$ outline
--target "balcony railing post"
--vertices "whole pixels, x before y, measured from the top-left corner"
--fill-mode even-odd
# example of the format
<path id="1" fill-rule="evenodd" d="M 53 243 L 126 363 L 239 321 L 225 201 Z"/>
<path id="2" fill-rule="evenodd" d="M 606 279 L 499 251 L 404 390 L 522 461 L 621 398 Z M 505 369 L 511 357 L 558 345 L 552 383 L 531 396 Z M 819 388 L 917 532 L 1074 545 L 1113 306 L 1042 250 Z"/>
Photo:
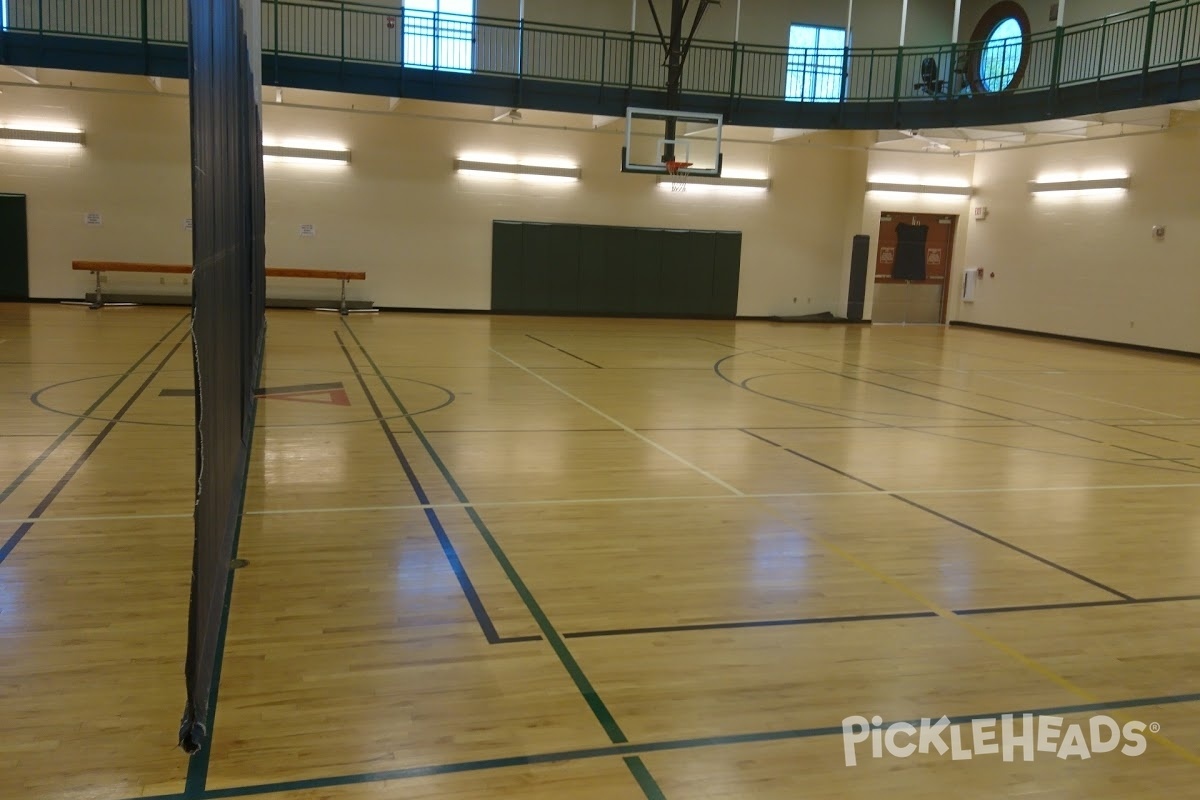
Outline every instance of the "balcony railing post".
<path id="1" fill-rule="evenodd" d="M 141 38 L 145 67 L 145 72 L 149 75 L 149 19 L 148 0 L 140 0 L 140 16 Z"/>
<path id="2" fill-rule="evenodd" d="M 1061 72 L 1065 39 L 1064 29 L 1061 25 L 1056 27 L 1053 49 L 1050 93 L 1049 97 L 1051 111 L 1057 107 L 1059 90 L 1061 81 Z"/>
<path id="3" fill-rule="evenodd" d="M 601 46 L 600 73 L 600 80 L 601 96 L 603 96 L 603 90 L 606 84 L 607 54 L 607 31 L 602 29 Z"/>
<path id="4" fill-rule="evenodd" d="M 281 25 L 280 21 L 281 11 L 281 5 L 280 0 L 274 0 L 273 4 L 274 10 L 273 28 L 274 30 L 274 63 L 275 85 L 280 86 L 279 76 L 280 68 L 280 37 Z"/>
<path id="5" fill-rule="evenodd" d="M 956 82 L 958 74 L 957 68 L 958 54 L 958 43 L 951 43 L 949 53 L 949 69 L 946 83 L 948 99 L 955 100 L 960 95 L 956 86 Z"/>
<path id="6" fill-rule="evenodd" d="M 1107 26 L 1108 28 L 1107 16 L 1102 20 L 1100 41 L 1097 58 L 1096 79 L 1097 92 L 1099 92 L 1100 84 L 1103 78 L 1105 49 L 1107 41 Z"/>
<path id="7" fill-rule="evenodd" d="M 634 54 L 636 42 L 636 33 L 632 30 L 629 35 L 629 48 L 628 59 L 627 80 L 626 91 L 632 94 L 634 75 Z"/>
<path id="8" fill-rule="evenodd" d="M 396 17 L 396 29 L 398 37 L 398 86 L 397 97 L 404 97 L 404 73 L 406 62 L 405 41 L 406 37 L 405 30 L 405 17 L 406 19 L 405 7 L 402 5 L 398 10 Z"/>
<path id="9" fill-rule="evenodd" d="M 845 47 L 843 53 L 842 72 L 841 81 L 840 102 L 843 106 L 847 100 L 849 91 L 850 76 L 852 65 L 850 47 Z"/>
<path id="10" fill-rule="evenodd" d="M 1156 16 L 1156 4 L 1155 0 L 1150 1 L 1146 23 L 1146 31 L 1143 55 L 1142 68 L 1142 96 L 1146 96 L 1148 85 L 1148 76 L 1152 56 L 1153 46 L 1154 25 Z"/>
<path id="11" fill-rule="evenodd" d="M 1179 49 L 1177 62 L 1176 85 L 1177 93 L 1182 86 L 1183 78 L 1183 69 L 1188 39 L 1187 37 L 1189 17 L 1192 11 L 1200 8 L 1199 6 L 1189 4 L 1182 7 L 1181 11 L 1180 34 Z"/>
<path id="12" fill-rule="evenodd" d="M 346 28 L 346 8 L 345 3 L 339 3 L 339 21 L 340 37 L 339 60 L 339 78 L 344 81 L 345 72 L 347 35 Z"/>
<path id="13" fill-rule="evenodd" d="M 896 66 L 894 80 L 893 102 L 898 106 L 900 98 L 900 91 L 903 72 L 904 47 L 902 46 L 897 48 L 896 55 Z"/>
<path id="14" fill-rule="evenodd" d="M 731 109 L 734 102 L 737 96 L 736 92 L 738 72 L 738 56 L 739 46 L 737 42 L 732 43 L 731 58 L 731 67 L 729 79 L 729 97 Z"/>

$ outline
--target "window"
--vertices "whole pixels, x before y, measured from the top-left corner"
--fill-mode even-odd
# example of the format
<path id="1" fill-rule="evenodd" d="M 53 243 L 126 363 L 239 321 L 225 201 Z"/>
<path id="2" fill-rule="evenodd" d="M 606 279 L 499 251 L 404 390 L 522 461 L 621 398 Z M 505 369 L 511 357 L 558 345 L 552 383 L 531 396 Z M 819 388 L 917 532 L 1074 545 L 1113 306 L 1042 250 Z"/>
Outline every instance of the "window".
<path id="1" fill-rule="evenodd" d="M 403 7 L 403 60 L 404 66 L 462 72 L 469 72 L 473 70 L 474 39 L 474 0 L 405 0 Z"/>
<path id="2" fill-rule="evenodd" d="M 969 66 L 972 92 L 996 93 L 1014 89 L 1020 85 L 1029 59 L 1029 49 L 1026 45 L 1030 34 L 1030 24 L 1027 14 L 1020 4 L 1011 0 L 1000 0 L 984 12 L 973 32 Z"/>
<path id="3" fill-rule="evenodd" d="M 986 92 L 1002 92 L 1012 84 L 1020 65 L 1023 48 L 1023 32 L 1019 21 L 1012 17 L 1007 17 L 996 25 L 986 39 L 981 57 L 979 72 L 980 82 Z"/>
<path id="4" fill-rule="evenodd" d="M 793 101 L 838 102 L 841 98 L 843 85 L 845 52 L 847 37 L 844 29 L 799 24 L 792 24 L 790 32 L 785 93 L 785 100 Z"/>

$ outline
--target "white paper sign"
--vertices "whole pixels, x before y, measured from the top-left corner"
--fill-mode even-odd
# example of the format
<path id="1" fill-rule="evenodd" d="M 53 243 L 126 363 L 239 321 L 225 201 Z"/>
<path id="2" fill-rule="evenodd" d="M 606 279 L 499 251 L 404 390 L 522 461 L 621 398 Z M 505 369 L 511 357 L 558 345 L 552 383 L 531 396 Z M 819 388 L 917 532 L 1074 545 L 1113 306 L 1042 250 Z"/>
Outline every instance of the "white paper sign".
<path id="1" fill-rule="evenodd" d="M 102 214 L 99 212 L 86 212 L 84 222 L 88 226 L 102 226 Z"/>
<path id="2" fill-rule="evenodd" d="M 314 224 L 302 224 L 300 227 L 300 237 L 315 237 L 316 233 L 315 226 Z"/>
<path id="3" fill-rule="evenodd" d="M 183 222 L 183 228 L 186 230 L 193 230 L 193 218 L 186 218 Z"/>

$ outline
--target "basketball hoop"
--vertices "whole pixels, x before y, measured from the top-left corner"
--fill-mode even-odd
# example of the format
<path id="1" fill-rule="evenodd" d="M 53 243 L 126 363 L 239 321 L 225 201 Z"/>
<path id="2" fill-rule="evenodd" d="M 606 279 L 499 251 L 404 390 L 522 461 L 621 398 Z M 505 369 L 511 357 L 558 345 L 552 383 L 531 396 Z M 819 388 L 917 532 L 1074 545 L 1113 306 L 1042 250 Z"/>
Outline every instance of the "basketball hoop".
<path id="1" fill-rule="evenodd" d="M 688 169 L 694 164 L 691 162 L 670 160 L 665 162 L 665 166 L 668 174 L 671 178 L 671 192 L 686 192 L 687 187 Z"/>

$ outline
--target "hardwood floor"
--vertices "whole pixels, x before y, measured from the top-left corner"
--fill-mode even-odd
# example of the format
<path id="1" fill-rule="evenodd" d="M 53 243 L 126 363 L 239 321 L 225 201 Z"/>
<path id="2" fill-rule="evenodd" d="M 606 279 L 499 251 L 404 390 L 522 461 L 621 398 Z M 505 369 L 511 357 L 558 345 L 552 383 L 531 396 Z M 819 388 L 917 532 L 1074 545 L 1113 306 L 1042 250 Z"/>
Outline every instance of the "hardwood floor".
<path id="1" fill-rule="evenodd" d="M 927 798 L 1200 798 L 1200 630 L 1200 361 L 972 329 L 392 314 L 352 318 L 272 310 L 240 545 L 211 753 L 192 767 L 173 739 L 181 711 L 192 528 L 191 360 L 185 312 L 172 308 L 104 309 L 0 303 L 0 798 L 119 800 L 136 797 L 360 800 L 390 798 Z M 1025 713 L 1088 733 L 1097 716 L 1146 724 L 1144 754 L 1059 758 L 1052 748 L 1027 761 L 979 749 L 971 719 Z M 850 743 L 857 764 L 848 767 L 842 720 L 858 715 L 888 723 L 950 717 L 971 759 L 929 749 L 904 757 Z"/>

